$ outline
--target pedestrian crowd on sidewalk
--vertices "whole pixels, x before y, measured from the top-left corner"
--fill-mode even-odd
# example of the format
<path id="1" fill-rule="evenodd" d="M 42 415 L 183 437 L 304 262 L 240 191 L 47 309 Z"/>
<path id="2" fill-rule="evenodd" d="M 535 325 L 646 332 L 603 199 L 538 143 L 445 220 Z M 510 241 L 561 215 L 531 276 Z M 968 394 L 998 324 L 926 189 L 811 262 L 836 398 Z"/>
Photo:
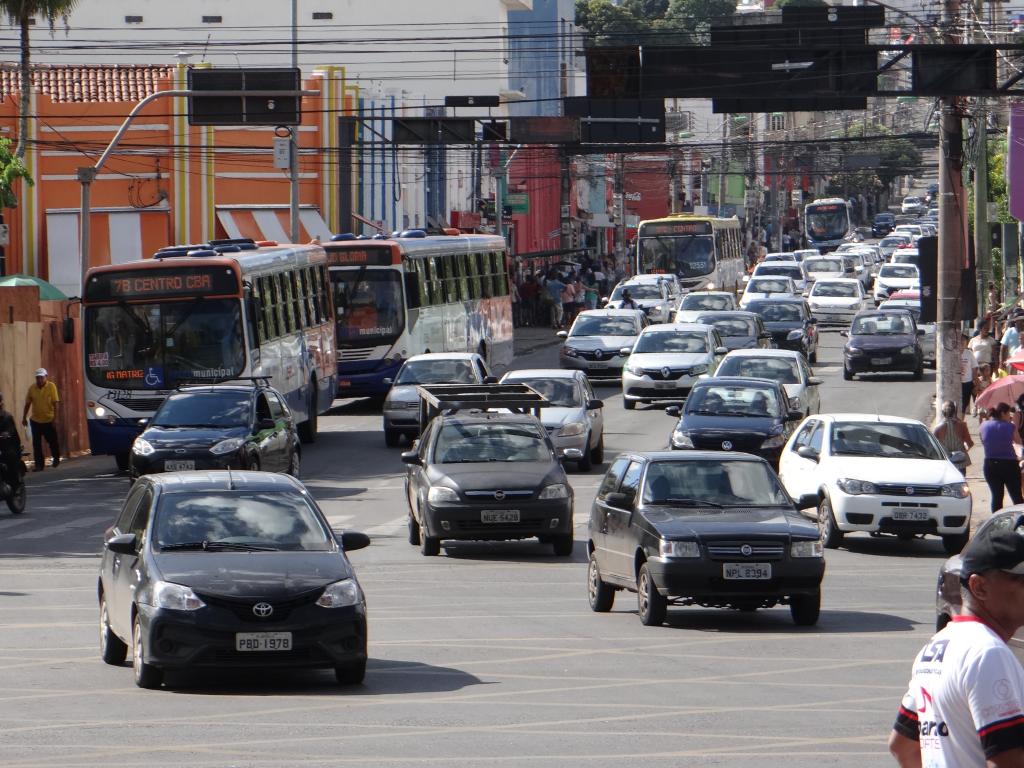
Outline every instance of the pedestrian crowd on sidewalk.
<path id="1" fill-rule="evenodd" d="M 606 297 L 613 286 L 627 276 L 627 272 L 610 257 L 596 258 L 584 253 L 571 261 L 565 260 L 549 266 L 543 265 L 518 271 L 512 277 L 513 318 L 515 327 L 550 327 L 554 329 L 568 328 L 582 310 L 599 308 L 602 297 Z"/>

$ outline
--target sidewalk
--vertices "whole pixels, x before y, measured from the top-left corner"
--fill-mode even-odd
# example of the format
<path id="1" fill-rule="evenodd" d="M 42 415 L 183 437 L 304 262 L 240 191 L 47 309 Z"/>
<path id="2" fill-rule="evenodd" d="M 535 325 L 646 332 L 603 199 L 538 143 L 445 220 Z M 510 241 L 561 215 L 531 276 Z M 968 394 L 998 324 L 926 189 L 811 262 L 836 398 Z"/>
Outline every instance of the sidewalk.
<path id="1" fill-rule="evenodd" d="M 966 479 L 970 487 L 973 501 L 972 508 L 971 528 L 973 532 L 977 527 L 991 516 L 990 509 L 991 494 L 983 476 L 983 467 L 984 455 L 979 433 L 979 423 L 977 417 L 969 416 L 966 420 L 969 432 L 975 445 L 969 452 L 971 463 L 966 472 Z M 1009 503 L 1008 497 L 1003 504 Z"/>

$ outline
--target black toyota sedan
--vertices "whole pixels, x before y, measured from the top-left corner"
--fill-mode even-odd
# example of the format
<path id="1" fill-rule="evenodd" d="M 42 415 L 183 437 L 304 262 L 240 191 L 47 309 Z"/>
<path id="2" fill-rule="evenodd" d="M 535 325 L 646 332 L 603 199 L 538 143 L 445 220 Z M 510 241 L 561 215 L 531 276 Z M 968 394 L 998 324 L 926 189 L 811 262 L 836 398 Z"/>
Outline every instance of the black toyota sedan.
<path id="1" fill-rule="evenodd" d="M 439 555 L 442 540 L 511 540 L 535 537 L 552 545 L 556 556 L 569 556 L 573 548 L 573 492 L 564 470 L 541 422 L 533 415 L 481 412 L 435 416 L 420 440 L 417 449 L 402 454 L 402 461 L 407 464 L 406 495 L 409 508 L 409 542 L 420 546 L 423 556 Z M 565 449 L 564 457 L 577 460 L 583 454 L 577 449 Z"/>
<path id="2" fill-rule="evenodd" d="M 748 311 L 758 314 L 762 319 L 767 330 L 771 333 L 774 344 L 777 348 L 802 352 L 810 363 L 817 363 L 818 340 L 817 319 L 813 317 L 805 299 L 801 298 L 772 298 L 751 301 L 747 306 Z"/>
<path id="3" fill-rule="evenodd" d="M 817 496 L 809 495 L 794 504 L 765 460 L 744 454 L 701 451 L 685 453 L 636 453 L 621 455 L 610 466 L 599 489 L 590 515 L 588 547 L 588 595 L 592 611 L 610 611 L 618 589 L 637 592 L 639 618 L 644 625 L 660 625 L 666 618 L 668 605 L 698 605 L 751 611 L 788 603 L 796 625 L 815 625 L 820 611 L 820 586 L 824 572 L 823 548 L 816 523 L 801 517 L 797 509 L 816 506 Z"/>
<path id="4" fill-rule="evenodd" d="M 182 387 L 169 395 L 149 420 L 144 422 L 145 429 L 131 446 L 129 469 L 132 480 L 149 473 L 214 469 L 241 469 L 286 472 L 298 477 L 300 468 L 300 442 L 293 417 L 280 392 L 257 382 L 253 384 L 225 384 Z"/>
<path id="5" fill-rule="evenodd" d="M 728 350 L 741 349 L 773 349 L 772 335 L 767 329 L 759 315 L 749 311 L 734 310 L 726 311 L 705 312 L 697 315 L 693 322 L 714 326 L 718 331 L 723 343 Z"/>
<path id="6" fill-rule="evenodd" d="M 920 338 L 925 331 L 916 327 L 912 314 L 908 311 L 879 311 L 859 312 L 854 318 L 848 331 L 842 331 L 841 335 L 848 338 L 844 351 L 844 380 L 852 380 L 857 374 L 906 372 L 911 374 L 915 381 L 922 377 L 924 364 Z"/>
<path id="7" fill-rule="evenodd" d="M 367 535 L 350 531 L 336 536 L 305 487 L 293 477 L 262 472 L 212 471 L 146 475 L 134 484 L 114 524 L 106 531 L 98 584 L 101 657 L 108 664 L 121 665 L 131 648 L 135 682 L 142 688 L 159 688 L 167 670 L 285 667 L 334 668 L 339 684 L 356 684 L 364 678 L 367 655 L 366 609 L 363 593 L 345 553 L 369 545 Z"/>
<path id="8" fill-rule="evenodd" d="M 680 406 L 669 406 L 665 412 L 679 419 L 670 438 L 670 445 L 673 450 L 694 449 L 740 451 L 763 457 L 777 467 L 781 452 L 794 427 L 804 417 L 802 412 L 789 410 L 790 401 L 783 386 L 775 380 L 737 377 L 716 377 L 696 383 L 680 412 Z"/>

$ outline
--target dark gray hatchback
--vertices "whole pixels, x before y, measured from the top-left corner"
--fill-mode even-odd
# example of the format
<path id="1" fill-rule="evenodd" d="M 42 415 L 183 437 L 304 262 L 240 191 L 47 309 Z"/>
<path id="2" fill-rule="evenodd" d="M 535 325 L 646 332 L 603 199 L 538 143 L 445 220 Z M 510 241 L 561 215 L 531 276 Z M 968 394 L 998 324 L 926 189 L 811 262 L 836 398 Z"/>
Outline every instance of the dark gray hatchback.
<path id="1" fill-rule="evenodd" d="M 365 598 L 345 553 L 369 545 L 366 535 L 350 531 L 336 536 L 302 483 L 289 476 L 259 472 L 215 471 L 145 475 L 133 486 L 114 524 L 106 531 L 98 584 L 101 655 L 105 663 L 120 666 L 131 648 L 136 685 L 149 689 L 161 686 L 165 670 L 283 667 L 333 667 L 339 684 L 361 683 L 368 658 Z"/>
<path id="2" fill-rule="evenodd" d="M 593 505 L 589 525 L 588 593 L 591 609 L 600 612 L 611 610 L 616 590 L 636 591 L 640 621 L 647 626 L 664 623 L 668 605 L 697 605 L 752 610 L 788 603 L 795 624 L 814 625 L 820 612 L 820 586 L 824 573 L 823 550 L 817 525 L 799 515 L 798 509 L 817 505 L 817 496 L 807 496 L 796 503 L 788 496 L 771 467 L 762 459 L 742 453 L 694 451 L 624 454 L 614 461 L 606 474 Z"/>

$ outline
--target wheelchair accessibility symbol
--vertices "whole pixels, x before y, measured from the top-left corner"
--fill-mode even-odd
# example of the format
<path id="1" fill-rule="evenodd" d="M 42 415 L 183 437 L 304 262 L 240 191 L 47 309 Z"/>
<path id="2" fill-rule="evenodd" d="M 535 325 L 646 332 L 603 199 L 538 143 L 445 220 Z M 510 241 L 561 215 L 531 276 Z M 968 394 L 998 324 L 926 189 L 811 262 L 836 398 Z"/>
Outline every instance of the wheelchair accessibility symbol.
<path id="1" fill-rule="evenodd" d="M 164 379 L 162 369 L 152 368 L 146 368 L 146 374 L 144 380 L 145 386 L 154 388 L 158 388 L 164 386 Z"/>

